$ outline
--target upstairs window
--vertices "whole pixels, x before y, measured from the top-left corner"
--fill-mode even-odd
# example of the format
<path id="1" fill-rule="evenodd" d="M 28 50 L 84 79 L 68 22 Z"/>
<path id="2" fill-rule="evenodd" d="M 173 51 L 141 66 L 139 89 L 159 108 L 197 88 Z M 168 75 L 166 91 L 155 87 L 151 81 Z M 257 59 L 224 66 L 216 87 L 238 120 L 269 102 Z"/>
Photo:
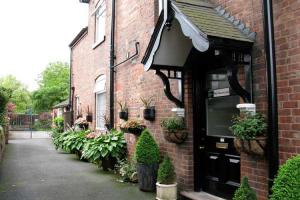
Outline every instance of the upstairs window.
<path id="1" fill-rule="evenodd" d="M 96 46 L 102 42 L 105 38 L 105 9 L 106 11 L 105 1 L 103 0 L 99 0 L 99 1 L 96 6 L 96 8 L 93 14 L 95 15 L 95 46 Z"/>

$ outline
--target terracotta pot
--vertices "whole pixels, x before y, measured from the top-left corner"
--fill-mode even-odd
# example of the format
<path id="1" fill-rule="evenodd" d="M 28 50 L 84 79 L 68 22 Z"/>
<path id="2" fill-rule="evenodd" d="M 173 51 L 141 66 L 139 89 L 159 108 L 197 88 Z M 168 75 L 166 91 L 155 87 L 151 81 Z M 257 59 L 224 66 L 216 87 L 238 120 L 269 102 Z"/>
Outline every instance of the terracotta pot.
<path id="1" fill-rule="evenodd" d="M 155 119 L 155 108 L 153 107 L 149 108 L 147 108 L 143 110 L 143 113 L 144 119 L 151 121 L 154 121 Z"/>
<path id="2" fill-rule="evenodd" d="M 177 183 L 171 184 L 167 184 L 169 185 L 157 183 L 156 184 L 157 193 L 156 198 L 158 200 L 177 200 Z"/>
<path id="3" fill-rule="evenodd" d="M 238 138 L 235 138 L 234 141 L 234 145 L 238 152 L 243 152 L 252 155 L 260 156 L 264 156 L 267 142 L 267 138 L 265 137 L 257 137 L 256 139 L 250 140 L 242 140 Z"/>
<path id="4" fill-rule="evenodd" d="M 188 134 L 187 130 L 178 130 L 173 132 L 169 131 L 166 129 L 163 130 L 164 136 L 164 138 L 168 141 L 174 143 L 179 144 L 183 143 L 186 139 L 188 135 Z"/>
<path id="5" fill-rule="evenodd" d="M 156 181 L 157 177 L 158 165 L 157 163 L 151 164 L 145 164 L 137 163 L 137 168 L 138 182 L 139 188 L 141 191 L 150 192 L 154 192 L 156 189 Z"/>

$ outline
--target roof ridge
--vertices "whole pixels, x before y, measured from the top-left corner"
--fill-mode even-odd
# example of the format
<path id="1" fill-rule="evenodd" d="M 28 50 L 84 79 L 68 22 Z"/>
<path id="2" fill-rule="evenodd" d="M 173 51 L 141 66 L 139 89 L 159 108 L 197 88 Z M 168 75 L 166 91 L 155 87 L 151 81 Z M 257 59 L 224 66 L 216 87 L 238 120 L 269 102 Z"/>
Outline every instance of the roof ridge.
<path id="1" fill-rule="evenodd" d="M 181 3 L 183 4 L 196 6 L 210 8 L 214 8 L 214 7 L 211 3 L 203 1 L 204 0 L 199 0 L 198 4 L 190 2 L 187 1 L 189 0 L 175 0 L 175 2 Z"/>
<path id="2" fill-rule="evenodd" d="M 250 39 L 253 40 L 255 40 L 256 36 L 256 33 L 251 31 L 249 27 L 246 27 L 246 25 L 244 23 L 237 19 L 228 12 L 226 12 L 226 11 L 223 7 L 219 5 L 220 6 L 215 7 L 214 9 L 217 11 L 218 15 L 228 20 L 233 26 L 239 30 L 246 36 Z"/>

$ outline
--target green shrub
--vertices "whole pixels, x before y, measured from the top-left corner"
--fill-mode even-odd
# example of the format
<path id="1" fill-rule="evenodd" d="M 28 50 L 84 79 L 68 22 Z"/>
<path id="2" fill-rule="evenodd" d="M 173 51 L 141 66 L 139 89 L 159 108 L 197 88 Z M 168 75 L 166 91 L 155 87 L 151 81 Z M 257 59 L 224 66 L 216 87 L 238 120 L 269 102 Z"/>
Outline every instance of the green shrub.
<path id="1" fill-rule="evenodd" d="M 55 126 L 54 128 L 59 132 L 62 132 L 60 133 L 64 132 L 64 118 L 62 117 L 57 117 L 55 118 L 54 118 L 53 122 Z"/>
<path id="2" fill-rule="evenodd" d="M 159 163 L 160 156 L 159 152 L 159 148 L 157 144 L 152 136 L 148 130 L 147 129 L 143 131 L 137 142 L 136 147 L 135 157 L 137 162 L 143 164 L 150 164 Z"/>
<path id="3" fill-rule="evenodd" d="M 83 150 L 82 157 L 91 161 L 92 162 L 98 162 L 103 159 L 105 159 L 111 156 L 111 157 L 115 158 L 120 159 L 125 155 L 126 151 L 126 142 L 124 136 L 124 134 L 113 129 L 107 134 L 106 135 L 102 135 L 93 139 L 88 140 L 85 144 Z"/>
<path id="4" fill-rule="evenodd" d="M 160 165 L 158 171 L 158 175 L 157 179 L 159 183 L 164 184 L 171 184 L 175 183 L 176 179 L 176 175 L 174 167 L 169 157 L 167 156 L 165 156 L 163 161 Z"/>
<path id="5" fill-rule="evenodd" d="M 247 177 L 243 177 L 242 183 L 241 184 L 239 188 L 235 191 L 234 195 L 233 200 L 257 200 L 256 194 L 255 192 L 250 186 L 248 182 L 248 178 Z"/>
<path id="6" fill-rule="evenodd" d="M 126 159 L 122 159 L 124 160 L 119 160 L 116 167 L 117 172 L 121 177 L 123 182 L 137 182 L 137 173 L 136 164 Z"/>
<path id="7" fill-rule="evenodd" d="M 251 140 L 256 138 L 256 137 L 264 135 L 267 125 L 264 118 L 261 114 L 257 113 L 256 114 L 252 114 L 248 112 L 242 112 L 239 116 L 235 116 L 232 121 L 233 125 L 229 128 L 232 132 L 234 136 L 240 139 L 245 140 Z"/>
<path id="8" fill-rule="evenodd" d="M 66 152 L 70 152 L 72 153 L 76 151 L 82 151 L 83 147 L 87 140 L 86 135 L 91 131 L 73 131 L 75 132 L 70 132 L 70 134 L 66 135 L 63 142 L 62 147 Z"/>
<path id="9" fill-rule="evenodd" d="M 168 130 L 168 131 L 173 132 L 178 131 L 176 130 L 181 130 L 185 129 L 185 124 L 183 118 L 176 117 L 172 117 L 172 118 L 165 119 L 161 121 L 161 127 Z"/>
<path id="10" fill-rule="evenodd" d="M 0 125 L 5 125 L 7 122 L 5 118 L 6 114 L 6 106 L 10 98 L 11 92 L 11 91 L 2 87 L 0 87 Z"/>
<path id="11" fill-rule="evenodd" d="M 300 198 L 300 155 L 297 155 L 287 160 L 285 164 L 281 166 L 278 172 L 278 174 L 274 181 L 274 186 L 273 184 L 272 191 L 273 193 L 270 200 L 299 200 Z"/>
<path id="12" fill-rule="evenodd" d="M 66 138 L 70 133 L 71 135 L 73 131 L 71 130 L 61 133 L 54 129 L 53 131 L 52 129 L 51 135 L 53 143 L 57 151 L 57 149 L 64 149 L 63 144 Z"/>
<path id="13" fill-rule="evenodd" d="M 52 121 L 53 120 L 50 119 L 46 120 L 37 120 L 34 124 L 34 125 L 33 129 L 36 130 L 49 130 L 51 129 Z"/>

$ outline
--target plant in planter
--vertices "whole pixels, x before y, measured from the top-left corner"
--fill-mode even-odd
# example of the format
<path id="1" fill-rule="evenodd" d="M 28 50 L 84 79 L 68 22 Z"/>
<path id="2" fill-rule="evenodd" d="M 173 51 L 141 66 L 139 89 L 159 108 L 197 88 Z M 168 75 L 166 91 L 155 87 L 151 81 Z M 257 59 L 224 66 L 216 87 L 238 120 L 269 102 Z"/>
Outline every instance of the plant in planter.
<path id="1" fill-rule="evenodd" d="M 243 177 L 242 183 L 241 184 L 239 188 L 235 191 L 234 195 L 233 200 L 257 200 L 256 194 L 255 192 L 250 186 L 248 182 L 248 178 L 247 177 Z"/>
<path id="2" fill-rule="evenodd" d="M 92 122 L 93 120 L 93 115 L 91 111 L 90 113 L 89 107 L 88 105 L 86 112 L 87 113 L 86 118 L 87 122 Z"/>
<path id="3" fill-rule="evenodd" d="M 263 156 L 265 151 L 266 141 L 265 133 L 267 126 L 267 125 L 264 118 L 261 114 L 257 113 L 241 112 L 239 116 L 235 116 L 233 119 L 233 125 L 229 128 L 232 132 L 235 137 L 234 142 L 235 148 L 236 146 L 237 151 L 241 152 L 245 152 L 245 153 L 254 155 Z"/>
<path id="4" fill-rule="evenodd" d="M 120 124 L 120 128 L 123 132 L 135 134 L 136 135 L 140 135 L 141 133 L 146 127 L 141 121 L 137 120 L 130 120 L 126 121 Z"/>
<path id="5" fill-rule="evenodd" d="M 118 101 L 119 107 L 120 105 L 120 110 L 119 115 L 120 119 L 127 120 L 128 118 L 128 108 L 126 104 L 126 102 L 124 102 Z"/>
<path id="6" fill-rule="evenodd" d="M 76 127 L 77 125 L 80 129 L 87 130 L 89 126 L 88 121 L 82 117 L 81 117 L 77 119 L 76 119 L 74 123 Z"/>
<path id="7" fill-rule="evenodd" d="M 167 156 L 165 156 L 163 162 L 159 165 L 157 181 L 156 185 L 157 191 L 157 195 L 156 199 L 159 200 L 176 200 L 177 198 L 177 190 L 176 175 L 174 167 L 169 157 Z"/>
<path id="8" fill-rule="evenodd" d="M 298 155 L 291 158 L 287 160 L 285 164 L 282 165 L 279 169 L 277 176 L 274 181 L 274 183 L 272 187 L 272 194 L 270 200 L 293 200 L 300 199 L 300 156 L 298 153 Z"/>
<path id="9" fill-rule="evenodd" d="M 148 130 L 147 129 L 142 132 L 142 133 L 137 142 L 136 147 L 135 156 L 137 163 L 138 181 L 139 185 L 139 189 L 143 191 L 155 191 L 156 187 L 155 188 L 156 182 L 157 174 L 159 159 L 160 159 L 160 155 L 158 146 L 154 139 Z"/>
<path id="10" fill-rule="evenodd" d="M 123 133 L 112 129 L 108 134 L 102 135 L 99 136 L 93 139 L 88 140 L 84 145 L 82 157 L 83 157 L 95 163 L 101 163 L 103 170 L 107 171 L 109 169 L 114 169 L 114 165 L 116 164 L 117 159 L 122 159 L 124 156 L 126 152 L 126 142 Z"/>
<path id="11" fill-rule="evenodd" d="M 151 121 L 154 121 L 155 119 L 155 107 L 151 105 L 153 98 L 154 97 L 146 98 L 141 98 L 143 97 L 140 98 L 143 104 L 144 108 L 143 113 L 144 119 Z"/>
<path id="12" fill-rule="evenodd" d="M 102 116 L 102 118 L 104 122 L 104 124 L 107 130 L 111 130 L 112 128 L 112 126 L 111 126 L 109 117 L 105 114 Z"/>
<path id="13" fill-rule="evenodd" d="M 188 133 L 185 126 L 184 119 L 182 118 L 177 117 L 173 117 L 161 121 L 161 126 L 163 129 L 164 137 L 167 141 L 179 144 L 183 143 L 186 139 L 188 135 Z"/>

